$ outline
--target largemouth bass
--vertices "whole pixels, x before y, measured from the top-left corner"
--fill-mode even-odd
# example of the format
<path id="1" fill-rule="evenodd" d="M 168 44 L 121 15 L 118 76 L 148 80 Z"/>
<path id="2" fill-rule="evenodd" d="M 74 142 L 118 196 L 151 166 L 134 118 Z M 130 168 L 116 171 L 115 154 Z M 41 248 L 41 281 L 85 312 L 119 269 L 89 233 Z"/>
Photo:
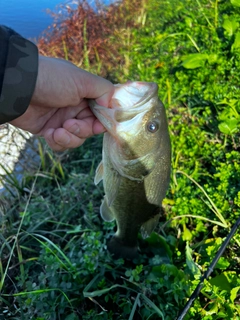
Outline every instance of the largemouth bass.
<path id="1" fill-rule="evenodd" d="M 102 160 L 97 169 L 94 182 L 98 184 L 102 179 L 105 195 L 100 208 L 101 217 L 106 221 L 116 220 L 118 230 L 108 244 L 108 250 L 117 257 L 130 258 L 137 257 L 138 244 L 137 240 L 140 229 L 144 238 L 149 236 L 158 223 L 161 210 L 162 201 L 165 196 L 169 184 L 171 159 L 171 147 L 165 108 L 158 98 L 158 86 L 154 83 L 128 81 L 125 85 L 117 84 L 109 108 L 98 106 L 94 100 L 90 101 L 90 106 L 93 112 L 108 131 L 104 134 L 103 143 Z"/>

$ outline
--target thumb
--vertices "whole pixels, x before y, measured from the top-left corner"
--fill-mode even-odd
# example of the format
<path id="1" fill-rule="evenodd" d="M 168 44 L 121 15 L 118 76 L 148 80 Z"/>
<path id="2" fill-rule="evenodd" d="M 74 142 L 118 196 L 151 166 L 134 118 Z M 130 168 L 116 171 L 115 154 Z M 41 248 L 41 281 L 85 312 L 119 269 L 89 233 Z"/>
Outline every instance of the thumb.
<path id="1" fill-rule="evenodd" d="M 114 92 L 115 87 L 114 86 L 110 81 L 81 69 L 78 69 L 81 73 L 79 77 L 74 81 L 77 85 L 79 92 L 79 96 L 85 98 L 91 99 L 95 99 L 98 104 L 107 108 Z"/>

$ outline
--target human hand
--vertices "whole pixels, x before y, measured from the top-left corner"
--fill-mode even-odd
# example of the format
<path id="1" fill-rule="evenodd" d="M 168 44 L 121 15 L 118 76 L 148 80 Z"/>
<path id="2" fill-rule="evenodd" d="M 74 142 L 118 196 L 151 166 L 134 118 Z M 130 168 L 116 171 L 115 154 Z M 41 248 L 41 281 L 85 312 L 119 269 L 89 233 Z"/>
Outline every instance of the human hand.
<path id="1" fill-rule="evenodd" d="M 39 70 L 35 90 L 30 105 L 24 114 L 18 118 L 10 122 L 13 125 L 37 135 L 44 137 L 51 148 L 56 151 L 62 151 L 69 148 L 74 148 L 82 145 L 86 138 L 105 131 L 102 125 L 93 114 L 88 105 L 87 98 L 96 99 L 97 104 L 107 107 L 114 91 L 114 87 L 112 83 L 107 80 L 85 71 L 64 60 L 39 56 Z"/>

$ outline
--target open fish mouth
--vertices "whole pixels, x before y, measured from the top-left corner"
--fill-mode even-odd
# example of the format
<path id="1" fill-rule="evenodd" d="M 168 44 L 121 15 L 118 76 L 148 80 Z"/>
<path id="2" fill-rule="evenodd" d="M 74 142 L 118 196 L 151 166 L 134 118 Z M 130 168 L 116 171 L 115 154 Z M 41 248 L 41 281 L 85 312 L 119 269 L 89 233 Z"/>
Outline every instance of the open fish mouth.
<path id="1" fill-rule="evenodd" d="M 91 109 L 94 114 L 108 131 L 113 135 L 116 130 L 117 126 L 121 123 L 125 123 L 128 127 L 135 123 L 135 124 L 140 123 L 143 116 L 148 110 L 146 107 L 147 102 L 157 95 L 158 87 L 155 83 L 143 82 L 133 82 L 129 81 L 122 85 L 120 84 L 115 85 L 116 89 L 110 102 L 109 108 L 103 107 L 97 104 L 94 100 L 90 100 L 89 103 Z M 150 103 L 149 106 L 150 109 Z"/>
<path id="2" fill-rule="evenodd" d="M 115 109 L 119 108 L 123 108 L 127 110 L 134 108 L 134 109 L 144 104 L 154 96 L 157 92 L 158 88 L 156 84 L 155 83 L 137 82 L 133 82 L 129 81 L 122 85 L 115 85 L 116 87 L 114 94 L 110 103 L 110 108 Z"/>

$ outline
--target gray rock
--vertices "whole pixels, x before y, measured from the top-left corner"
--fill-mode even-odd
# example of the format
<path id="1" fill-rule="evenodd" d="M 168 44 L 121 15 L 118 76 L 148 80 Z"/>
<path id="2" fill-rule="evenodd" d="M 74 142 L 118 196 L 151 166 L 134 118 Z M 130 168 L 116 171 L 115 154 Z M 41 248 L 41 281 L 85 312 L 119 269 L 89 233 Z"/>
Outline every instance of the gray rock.
<path id="1" fill-rule="evenodd" d="M 0 196 L 1 200 L 6 199 L 16 194 L 17 189 L 14 185 L 13 181 L 17 182 L 20 186 L 25 174 L 27 173 L 36 171 L 39 166 L 40 160 L 38 149 L 38 144 L 39 142 L 37 137 L 32 135 L 31 134 L 20 129 L 14 127 L 8 124 L 0 125 Z"/>

